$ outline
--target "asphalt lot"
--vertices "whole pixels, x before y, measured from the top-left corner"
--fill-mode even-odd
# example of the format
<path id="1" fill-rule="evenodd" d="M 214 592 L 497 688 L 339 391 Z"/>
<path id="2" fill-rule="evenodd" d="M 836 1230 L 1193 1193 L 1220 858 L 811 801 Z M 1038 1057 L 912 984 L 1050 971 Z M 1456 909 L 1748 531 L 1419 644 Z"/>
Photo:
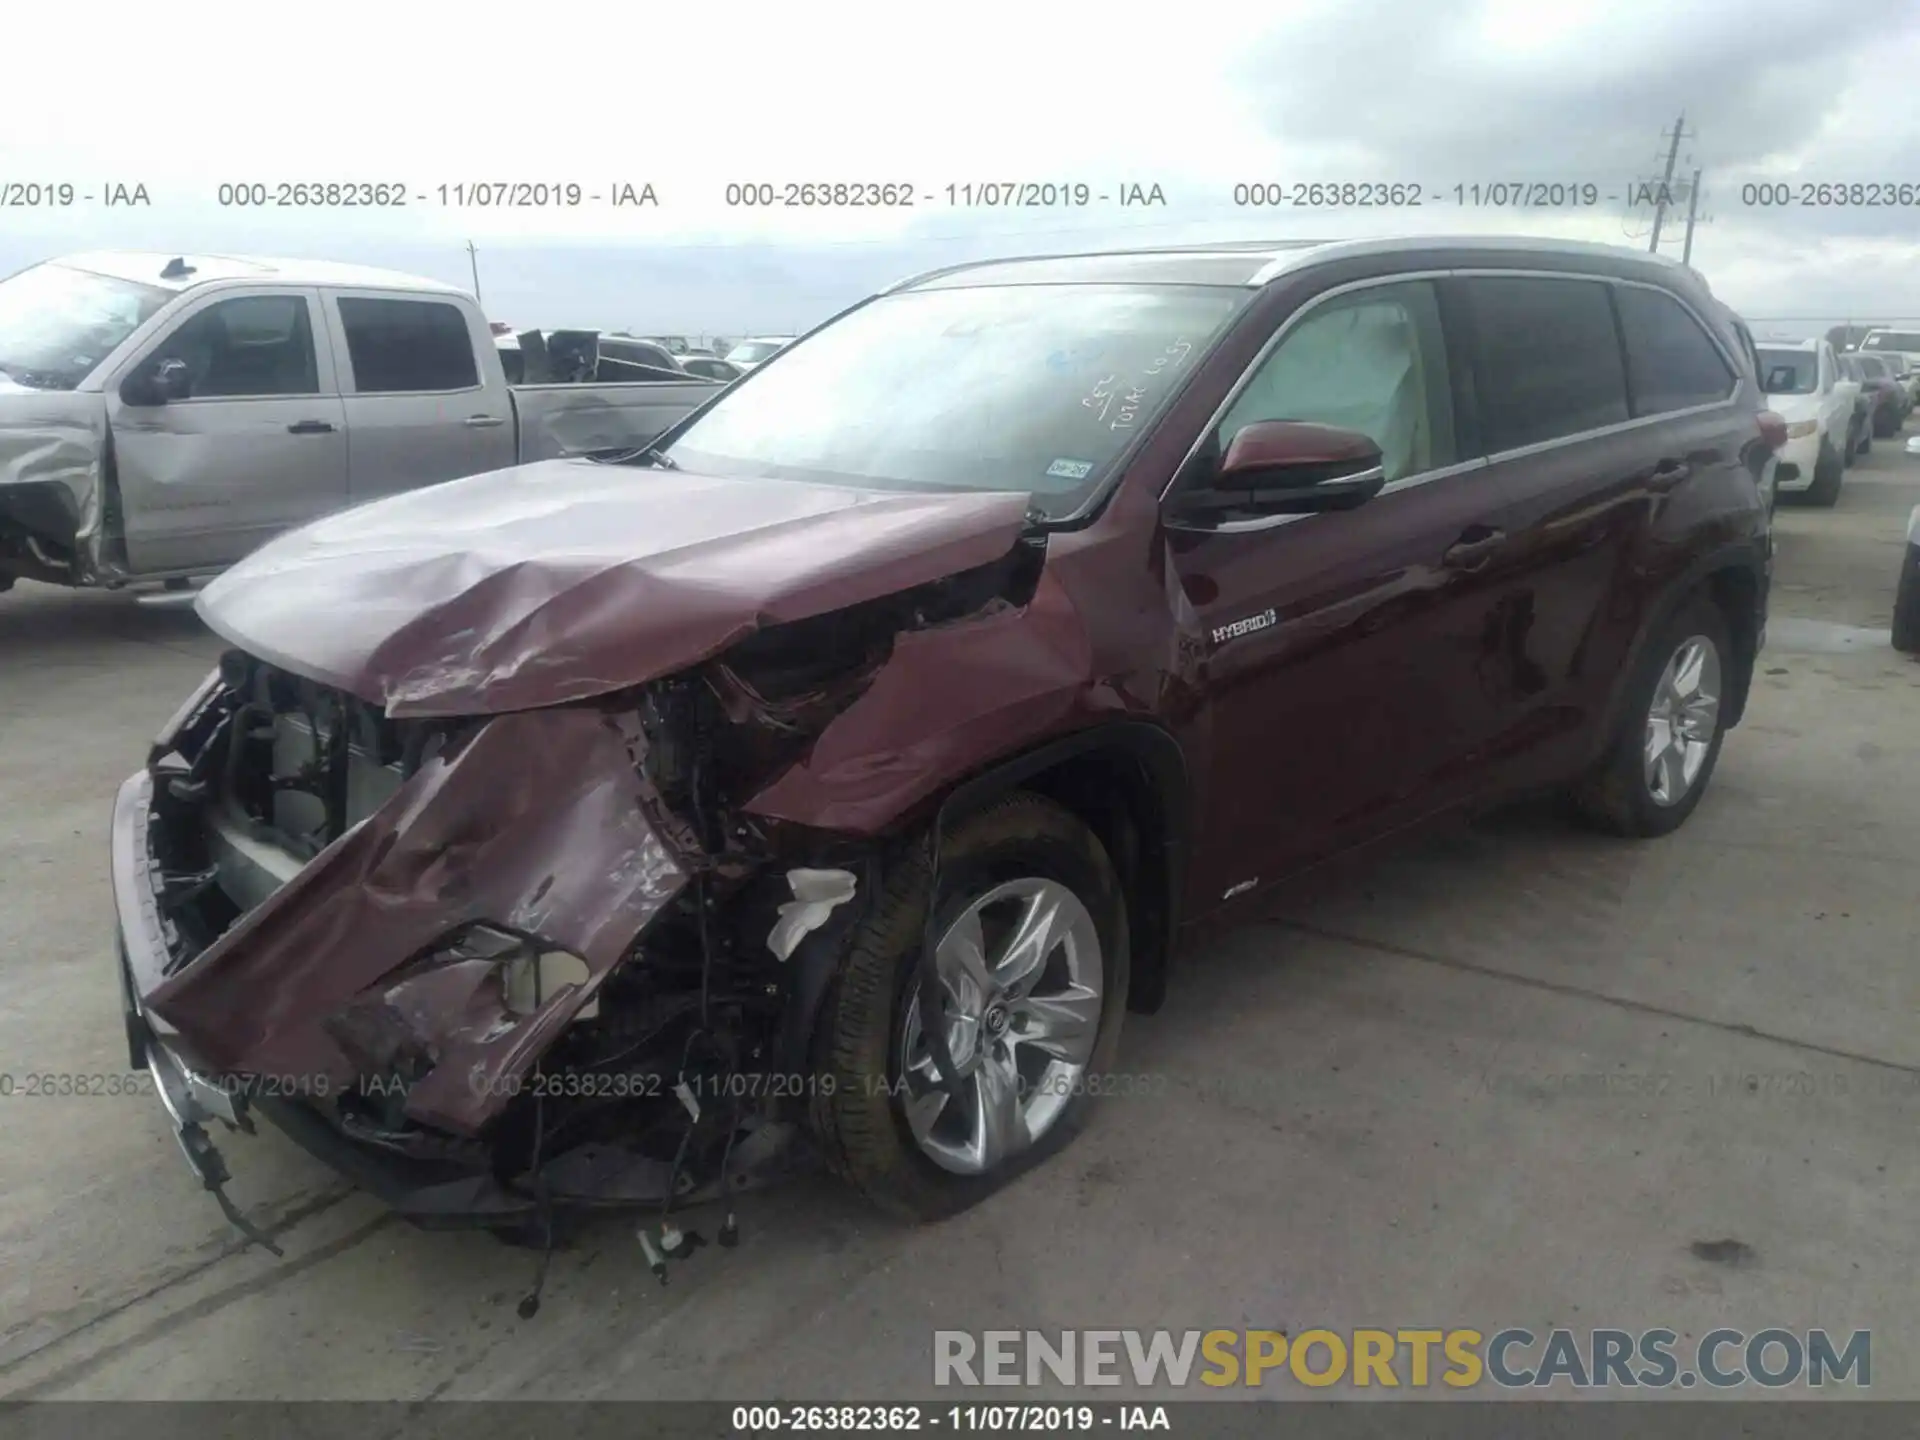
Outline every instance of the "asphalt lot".
<path id="1" fill-rule="evenodd" d="M 1190 958 L 1163 1014 L 1128 1019 L 1123 1069 L 1167 1077 L 1147 1097 L 1117 1098 L 1065 1156 L 982 1208 L 935 1229 L 901 1229 L 819 1179 L 750 1200 L 738 1251 L 704 1250 L 660 1290 L 628 1226 L 608 1223 L 556 1259 L 539 1316 L 514 1317 L 534 1261 L 487 1238 L 412 1232 L 272 1133 L 224 1141 L 241 1204 L 274 1226 L 287 1258 L 242 1250 L 181 1162 L 155 1100 L 23 1097 L 25 1076 L 118 1073 L 126 1063 L 111 964 L 105 834 L 112 791 L 217 649 L 187 610 L 21 584 L 0 605 L 0 1067 L 17 1085 L 0 1109 L 0 1396 L 100 1398 L 873 1398 L 932 1395 L 931 1332 L 937 1328 L 1521 1326 L 1872 1329 L 1875 1395 L 1920 1397 L 1911 1285 L 1920 1268 L 1919 1029 L 1920 667 L 1886 644 L 1906 513 L 1920 498 L 1920 469 L 1889 440 L 1851 471 L 1837 510 L 1782 509 L 1772 632 L 1747 721 L 1729 738 L 1712 791 L 1685 830 L 1647 846 L 1604 841 L 1528 808 L 1417 848 Z"/>

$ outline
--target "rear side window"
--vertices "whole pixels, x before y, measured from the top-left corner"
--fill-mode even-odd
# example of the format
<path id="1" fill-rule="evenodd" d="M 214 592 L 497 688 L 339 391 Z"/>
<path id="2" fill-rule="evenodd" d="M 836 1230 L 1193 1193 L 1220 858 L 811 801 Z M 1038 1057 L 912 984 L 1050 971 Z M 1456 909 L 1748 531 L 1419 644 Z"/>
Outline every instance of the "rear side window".
<path id="1" fill-rule="evenodd" d="M 1698 321 L 1676 299 L 1659 290 L 1623 285 L 1615 290 L 1626 355 L 1634 415 L 1655 415 L 1726 400 L 1732 389 L 1735 375 Z"/>
<path id="2" fill-rule="evenodd" d="M 1606 284 L 1594 281 L 1525 277 L 1481 277 L 1467 279 L 1476 335 L 1476 357 L 1486 450 L 1495 453 L 1574 435 L 1630 420 L 1626 375 Z"/>
<path id="3" fill-rule="evenodd" d="M 454 305 L 427 301 L 341 297 L 338 304 L 358 394 L 460 390 L 478 385 L 477 364 L 465 315 Z"/>

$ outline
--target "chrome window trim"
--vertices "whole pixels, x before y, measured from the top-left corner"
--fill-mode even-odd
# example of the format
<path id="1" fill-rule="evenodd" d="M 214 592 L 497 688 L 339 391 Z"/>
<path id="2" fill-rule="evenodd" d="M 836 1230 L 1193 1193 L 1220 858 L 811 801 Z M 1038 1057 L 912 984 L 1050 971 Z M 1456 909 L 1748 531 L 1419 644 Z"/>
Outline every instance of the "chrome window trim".
<path id="1" fill-rule="evenodd" d="M 1381 498 L 1458 474 L 1486 468 L 1492 463 L 1488 457 L 1480 457 L 1402 478 L 1385 485 L 1371 503 L 1375 503 Z M 1292 513 L 1225 522 L 1216 525 L 1183 529 L 1183 533 L 1224 534 L 1248 533 L 1275 528 L 1282 525 L 1317 517 L 1310 513 Z"/>
<path id="2" fill-rule="evenodd" d="M 1401 283 L 1459 278 L 1537 278 L 1577 280 L 1650 289 L 1677 301 L 1700 326 L 1733 376 L 1726 397 L 1687 408 L 1647 415 L 1469 459 L 1393 481 L 1381 491 L 1381 497 L 1423 483 L 1505 461 L 1677 419 L 1727 408 L 1738 401 L 1743 371 L 1730 355 L 1720 336 L 1685 296 L 1655 282 L 1556 268 L 1535 269 L 1474 267 L 1468 268 L 1412 271 L 1365 278 L 1339 285 L 1317 295 L 1293 312 L 1254 356 L 1182 458 L 1158 500 L 1163 504 L 1183 473 L 1275 349 L 1283 342 L 1291 330 L 1323 303 L 1360 290 Z M 1215 527 L 1217 532 L 1267 527 L 1268 518 Z M 1313 517 L 1290 515 L 1270 519 L 1288 521 Z"/>

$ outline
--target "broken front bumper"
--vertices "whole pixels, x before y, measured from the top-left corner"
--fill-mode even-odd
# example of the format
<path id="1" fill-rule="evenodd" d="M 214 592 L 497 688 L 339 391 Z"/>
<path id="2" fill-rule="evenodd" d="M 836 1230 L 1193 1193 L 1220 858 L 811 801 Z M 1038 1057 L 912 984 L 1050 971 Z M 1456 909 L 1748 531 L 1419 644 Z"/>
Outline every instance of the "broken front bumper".
<path id="1" fill-rule="evenodd" d="M 243 1230 L 248 1228 L 224 1197 L 228 1171 L 213 1138 L 215 1124 L 246 1132 L 256 1111 L 332 1169 L 422 1227 L 512 1226 L 538 1213 L 535 1200 L 492 1175 L 483 1144 L 450 1158 L 423 1158 L 359 1141 L 335 1124 L 326 1107 L 355 1079 L 345 1056 L 293 1043 L 340 1006 L 369 991 L 411 998 L 383 976 L 418 951 L 420 938 L 477 911 L 561 934 L 593 963 L 597 983 L 682 881 L 621 785 L 632 783 L 626 754 L 593 717 L 576 714 L 496 721 L 493 741 L 468 747 L 464 758 L 485 760 L 494 747 L 571 757 L 573 785 L 501 784 L 503 769 L 489 765 L 463 777 L 458 761 L 421 774 L 384 809 L 350 832 L 185 966 L 174 964 L 155 785 L 151 769 L 128 778 L 116 797 L 111 832 L 111 863 L 123 1008 L 132 1065 L 150 1070 L 171 1127 L 195 1175 Z M 515 1089 L 509 1082 L 537 1062 L 545 1040 L 589 1000 L 594 987 L 571 986 L 556 994 L 520 1028 L 490 1024 L 476 1041 L 448 1028 L 441 1052 L 466 1078 L 478 1064 L 486 1084 L 454 1092 L 470 1107 L 473 1135 Z M 458 870 L 439 862 L 461 840 L 476 864 Z M 491 846 L 508 846 L 512 862 L 487 865 Z M 535 725 L 552 745 L 533 751 L 526 732 Z M 572 901 L 561 913 L 542 913 L 539 902 Z M 408 925 L 395 937 L 387 933 L 396 916 Z M 645 1176 L 614 1177 L 643 1190 Z M 423 1025 L 444 1018 L 428 1008 Z"/>

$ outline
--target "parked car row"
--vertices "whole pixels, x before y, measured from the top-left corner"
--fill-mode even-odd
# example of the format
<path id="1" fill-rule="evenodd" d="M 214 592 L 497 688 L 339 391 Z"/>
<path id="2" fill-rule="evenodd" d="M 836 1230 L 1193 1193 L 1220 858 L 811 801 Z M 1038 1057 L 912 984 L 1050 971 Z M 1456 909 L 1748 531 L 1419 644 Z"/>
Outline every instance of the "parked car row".
<path id="1" fill-rule="evenodd" d="M 1830 506 L 1838 501 L 1845 472 L 1859 455 L 1869 452 L 1874 440 L 1896 436 L 1913 410 L 1920 373 L 1902 350 L 1870 346 L 1866 343 L 1898 333 L 1872 330 L 1858 351 L 1838 354 L 1828 339 L 1770 339 L 1756 345 L 1768 405 L 1788 423 L 1788 444 L 1779 457 L 1778 490 L 1781 495 L 1801 495 L 1815 505 Z"/>

